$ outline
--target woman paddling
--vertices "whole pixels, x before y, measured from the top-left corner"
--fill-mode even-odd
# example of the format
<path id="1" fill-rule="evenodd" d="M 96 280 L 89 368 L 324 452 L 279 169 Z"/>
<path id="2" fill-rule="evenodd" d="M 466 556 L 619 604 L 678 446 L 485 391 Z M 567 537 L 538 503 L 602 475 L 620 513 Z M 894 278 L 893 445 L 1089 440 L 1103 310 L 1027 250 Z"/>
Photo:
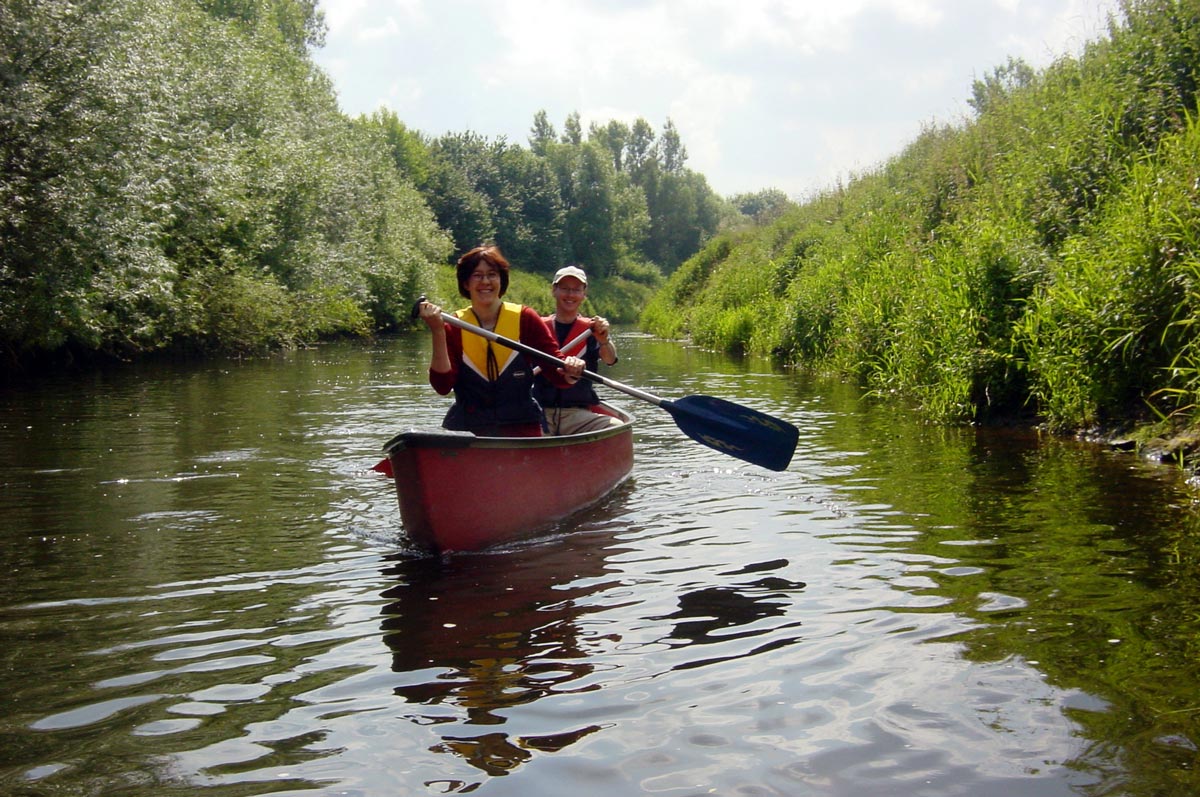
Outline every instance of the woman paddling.
<path id="1" fill-rule="evenodd" d="M 455 393 L 455 401 L 443 419 L 444 428 L 471 432 L 483 436 L 541 436 L 542 410 L 532 395 L 535 365 L 527 356 L 446 323 L 441 317 L 442 307 L 425 301 L 418 312 L 432 332 L 430 384 L 440 395 Z M 479 246 L 465 253 L 457 262 L 457 279 L 460 295 L 471 300 L 471 305 L 454 313 L 463 320 L 563 359 L 563 368 L 542 371 L 558 387 L 566 388 L 578 381 L 584 369 L 584 361 L 574 356 L 563 357 L 555 340 L 534 309 L 501 300 L 509 285 L 509 263 L 496 246 Z"/>

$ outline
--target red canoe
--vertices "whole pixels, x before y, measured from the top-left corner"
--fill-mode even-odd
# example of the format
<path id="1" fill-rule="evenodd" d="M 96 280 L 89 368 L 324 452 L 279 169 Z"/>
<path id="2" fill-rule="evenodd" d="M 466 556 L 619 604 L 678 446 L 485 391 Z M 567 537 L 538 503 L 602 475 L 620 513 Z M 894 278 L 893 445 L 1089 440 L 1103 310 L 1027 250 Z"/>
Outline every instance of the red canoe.
<path id="1" fill-rule="evenodd" d="M 531 536 L 605 496 L 628 477 L 633 465 L 632 416 L 616 408 L 608 408 L 625 423 L 602 430 L 573 435 L 524 438 L 478 437 L 471 433 L 432 429 L 415 429 L 399 434 L 384 446 L 394 477 L 404 529 L 413 543 L 433 552 L 471 551 Z"/>

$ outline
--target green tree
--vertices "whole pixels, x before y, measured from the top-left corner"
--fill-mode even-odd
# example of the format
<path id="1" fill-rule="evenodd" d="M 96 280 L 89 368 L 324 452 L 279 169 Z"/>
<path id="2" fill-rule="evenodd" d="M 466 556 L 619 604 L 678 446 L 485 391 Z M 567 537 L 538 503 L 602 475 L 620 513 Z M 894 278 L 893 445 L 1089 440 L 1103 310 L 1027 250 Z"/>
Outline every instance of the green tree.
<path id="1" fill-rule="evenodd" d="M 983 114 L 1015 91 L 1026 88 L 1032 84 L 1036 76 L 1034 69 L 1021 59 L 1010 57 L 1005 65 L 996 68 L 982 80 L 975 80 L 972 86 L 972 97 L 967 101 L 977 114 Z"/>
<path id="2" fill-rule="evenodd" d="M 614 171 L 620 174 L 623 170 L 623 158 L 631 132 L 629 126 L 617 120 L 611 120 L 606 125 L 594 124 L 590 126 L 588 140 L 605 148 L 610 154 Z"/>
<path id="3" fill-rule="evenodd" d="M 103 113 L 88 76 L 93 64 L 100 62 L 119 22 L 114 19 L 115 0 L 93 0 L 85 3 L 0 3 L 0 88 L 3 92 L 0 120 L 0 318 L 0 332 L 12 358 L 25 349 L 54 349 L 64 345 L 86 327 L 84 301 L 92 275 L 87 263 L 104 245 L 74 220 L 86 217 L 85 188 L 102 142 L 94 141 L 90 129 Z"/>
<path id="4" fill-rule="evenodd" d="M 664 173 L 658 178 L 656 195 L 649 199 L 650 215 L 650 230 L 646 245 L 649 256 L 669 273 L 688 257 L 699 250 L 708 237 L 717 231 L 720 220 L 720 204 L 702 176 L 688 170 L 678 174 Z"/>
<path id="5" fill-rule="evenodd" d="M 548 149 L 556 140 L 557 134 L 545 110 L 539 110 L 535 115 L 529 138 L 530 147 L 532 152 L 539 157 L 545 157 Z"/>
<path id="6" fill-rule="evenodd" d="M 456 252 L 465 251 L 482 242 L 495 239 L 496 229 L 488 198 L 473 185 L 464 171 L 447 158 L 435 156 L 426 186 L 425 195 L 440 226 L 451 234 Z"/>
<path id="7" fill-rule="evenodd" d="M 433 159 L 428 142 L 420 132 L 408 128 L 393 110 L 381 108 L 368 116 L 360 116 L 357 121 L 360 126 L 375 127 L 383 136 L 388 146 L 397 169 L 419 188 L 425 189 L 434 171 Z"/>
<path id="8" fill-rule="evenodd" d="M 562 143 L 578 146 L 583 142 L 583 133 L 579 112 L 571 112 L 565 121 L 564 126 L 564 130 L 561 139 Z"/>
<path id="9" fill-rule="evenodd" d="M 766 224 L 774 221 L 790 209 L 796 206 L 783 191 L 773 188 L 768 188 L 757 192 L 738 194 L 731 198 L 732 203 L 738 211 L 752 219 L 757 224 Z"/>
<path id="10" fill-rule="evenodd" d="M 448 244 L 412 185 L 399 177 L 382 137 L 364 135 L 339 113 L 329 80 L 312 65 L 303 47 L 281 35 L 279 11 L 307 8 L 302 3 L 206 7 L 184 0 L 100 0 L 80 5 L 52 1 L 4 4 L 0 54 L 2 156 L 6 165 L 0 221 L 0 338 L 13 359 L 63 350 L 128 355 L 172 346 L 234 348 L 283 344 L 339 332 L 360 333 L 395 322 L 426 265 L 443 257 Z"/>
<path id="11" fill-rule="evenodd" d="M 472 189 L 484 199 L 493 224 L 490 239 L 500 246 L 512 261 L 532 270 L 553 271 L 564 259 L 566 252 L 562 203 L 554 173 L 547 161 L 503 139 L 492 141 L 473 133 L 445 135 L 435 143 L 435 151 L 448 163 L 460 171 Z M 466 245 L 472 246 L 485 239 L 478 239 Z"/>
<path id="12" fill-rule="evenodd" d="M 513 258 L 531 271 L 551 274 L 564 263 L 568 255 L 566 233 L 566 214 L 559 191 L 559 184 L 549 163 L 523 148 L 502 142 L 497 144 L 496 157 L 500 166 L 498 196 L 496 200 L 498 225 L 496 239 Z"/>
<path id="13" fill-rule="evenodd" d="M 631 175 L 635 183 L 643 187 L 648 183 L 647 172 L 657 167 L 657 146 L 656 135 L 651 125 L 644 119 L 639 117 L 633 125 L 626 141 L 626 150 L 624 158 L 624 167 L 626 172 Z"/>
<path id="14" fill-rule="evenodd" d="M 198 0 L 199 6 L 216 18 L 242 21 L 251 29 L 272 29 L 278 32 L 284 42 L 299 51 L 324 45 L 327 28 L 324 18 L 324 13 L 318 6 L 318 0 Z"/>
<path id="15" fill-rule="evenodd" d="M 572 175 L 574 202 L 568 213 L 572 260 L 584 263 L 604 273 L 612 273 L 616 267 L 618 252 L 614 235 L 616 231 L 613 223 L 616 210 L 615 177 L 608 149 L 589 141 L 579 148 L 575 162 L 575 169 Z"/>
<path id="16" fill-rule="evenodd" d="M 677 175 L 683 172 L 687 157 L 687 152 L 677 129 L 669 118 L 665 123 L 659 139 L 659 162 L 664 172 L 671 175 Z"/>
<path id="17" fill-rule="evenodd" d="M 386 141 L 396 168 L 416 186 L 433 212 L 439 226 L 452 237 L 454 251 L 465 251 L 478 243 L 495 238 L 495 224 L 488 198 L 478 190 L 451 153 L 459 153 L 457 161 L 466 162 L 462 154 L 469 146 L 446 138 L 439 142 L 431 142 L 418 132 L 410 129 L 391 110 L 378 110 L 369 117 L 360 117 L 359 124 L 378 129 Z"/>

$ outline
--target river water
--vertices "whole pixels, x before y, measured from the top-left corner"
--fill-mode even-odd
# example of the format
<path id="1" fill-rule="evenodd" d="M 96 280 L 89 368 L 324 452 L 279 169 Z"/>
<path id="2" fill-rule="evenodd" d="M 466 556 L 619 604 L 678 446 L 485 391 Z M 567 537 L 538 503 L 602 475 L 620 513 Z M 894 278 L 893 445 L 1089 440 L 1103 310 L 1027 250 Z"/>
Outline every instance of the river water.
<path id="1" fill-rule="evenodd" d="M 1175 470 L 1095 447 L 1012 430 L 941 429 L 841 385 L 626 332 L 613 378 L 667 398 L 713 394 L 793 421 L 802 433 L 789 470 L 769 473 L 687 440 L 662 409 L 601 388 L 638 417 L 633 477 L 607 499 L 542 538 L 494 552 L 421 559 L 405 546 L 393 486 L 371 470 L 386 439 L 412 425 L 436 425 L 447 403 L 426 386 L 427 335 L 338 344 L 256 359 L 130 366 L 0 391 L 0 651 L 0 793 L 15 795 L 331 794 L 637 795 L 1191 795 L 1200 791 L 1200 545 L 1195 495 Z M 554 489 L 548 484 L 462 485 L 463 491 Z"/>

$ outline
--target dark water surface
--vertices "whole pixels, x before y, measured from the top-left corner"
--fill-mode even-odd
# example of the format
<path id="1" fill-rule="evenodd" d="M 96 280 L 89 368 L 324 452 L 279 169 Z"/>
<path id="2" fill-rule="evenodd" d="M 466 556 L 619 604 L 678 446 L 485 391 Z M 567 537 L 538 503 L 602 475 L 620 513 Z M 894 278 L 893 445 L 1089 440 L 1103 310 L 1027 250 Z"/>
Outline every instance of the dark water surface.
<path id="1" fill-rule="evenodd" d="M 391 483 L 369 470 L 394 432 L 439 420 L 447 402 L 426 387 L 427 336 L 340 345 L 262 359 L 186 365 L 144 365 L 0 392 L 0 656 L 0 793 L 11 795 L 485 794 L 490 795 L 1191 795 L 1200 791 L 1200 545 L 1194 494 L 1175 472 L 1119 454 L 1023 432 L 930 428 L 896 408 L 863 402 L 852 389 L 639 336 L 624 334 L 614 378 L 672 399 L 703 392 L 787 418 L 801 427 L 800 449 L 788 472 L 767 472 L 688 441 L 659 408 L 606 391 L 638 416 L 634 476 L 605 501 L 542 540 L 488 553 L 419 560 L 406 551 Z M 553 489 L 539 484 L 463 485 L 463 491 Z"/>

